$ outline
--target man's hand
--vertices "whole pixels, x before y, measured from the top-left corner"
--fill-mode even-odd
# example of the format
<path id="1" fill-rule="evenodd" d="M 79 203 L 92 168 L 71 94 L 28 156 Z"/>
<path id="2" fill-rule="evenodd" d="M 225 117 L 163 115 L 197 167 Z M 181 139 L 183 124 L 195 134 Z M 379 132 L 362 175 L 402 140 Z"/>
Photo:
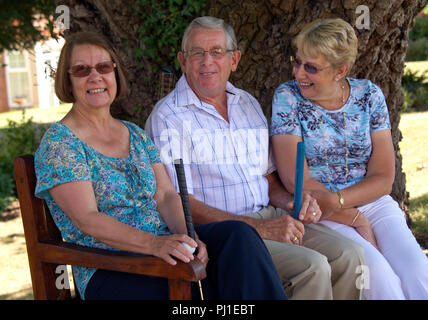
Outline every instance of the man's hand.
<path id="1" fill-rule="evenodd" d="M 302 197 L 302 204 L 301 209 L 299 213 L 299 220 L 304 224 L 309 224 L 318 222 L 322 214 L 322 213 L 316 199 L 309 194 L 309 193 L 304 191 Z M 294 201 L 290 201 L 287 206 L 287 209 L 291 211 L 292 210 L 294 209 Z"/>
<path id="2" fill-rule="evenodd" d="M 304 233 L 304 227 L 302 223 L 296 220 L 288 214 L 284 214 L 284 215 L 278 218 L 270 219 L 264 219 L 258 220 L 256 228 L 260 235 L 264 239 L 271 240 L 293 244 L 298 245 L 302 245 L 302 240 Z"/>

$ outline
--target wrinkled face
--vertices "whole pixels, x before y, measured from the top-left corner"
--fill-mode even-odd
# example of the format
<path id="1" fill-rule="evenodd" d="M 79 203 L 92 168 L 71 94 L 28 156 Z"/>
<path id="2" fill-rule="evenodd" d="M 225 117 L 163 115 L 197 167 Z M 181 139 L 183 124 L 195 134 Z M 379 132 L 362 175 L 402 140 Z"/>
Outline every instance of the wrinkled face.
<path id="1" fill-rule="evenodd" d="M 215 98 L 225 94 L 226 84 L 232 71 L 235 71 L 240 59 L 240 52 L 237 50 L 232 53 L 227 53 L 223 56 L 212 57 L 208 52 L 198 56 L 193 56 L 179 52 L 178 57 L 183 73 L 185 73 L 188 84 L 199 98 Z M 215 29 L 197 28 L 191 32 L 187 45 L 186 52 L 199 49 L 207 51 L 211 49 L 220 48 L 227 49 L 226 44 L 226 36 L 223 30 L 219 29 Z"/>
<path id="2" fill-rule="evenodd" d="M 336 89 L 337 85 L 335 79 L 336 74 L 330 64 L 324 56 L 320 54 L 316 58 L 303 55 L 301 52 L 297 51 L 296 58 L 300 65 L 293 65 L 293 73 L 297 81 L 302 95 L 316 102 L 324 100 L 331 96 L 332 91 Z M 319 71 L 313 74 L 306 71 L 304 66 L 305 64 L 309 65 L 309 70 L 314 69 L 310 67 L 314 67 Z"/>
<path id="3" fill-rule="evenodd" d="M 75 99 L 75 104 L 86 107 L 93 108 L 109 107 L 116 97 L 117 87 L 115 76 L 115 72 L 101 74 L 94 68 L 92 68 L 88 76 L 78 77 L 69 74 L 72 85 L 72 92 Z M 79 65 L 86 65 L 94 67 L 96 65 L 103 62 L 108 62 L 112 60 L 109 53 L 104 49 L 98 46 L 87 44 L 82 45 L 78 45 L 73 48 L 70 59 L 70 68 Z"/>

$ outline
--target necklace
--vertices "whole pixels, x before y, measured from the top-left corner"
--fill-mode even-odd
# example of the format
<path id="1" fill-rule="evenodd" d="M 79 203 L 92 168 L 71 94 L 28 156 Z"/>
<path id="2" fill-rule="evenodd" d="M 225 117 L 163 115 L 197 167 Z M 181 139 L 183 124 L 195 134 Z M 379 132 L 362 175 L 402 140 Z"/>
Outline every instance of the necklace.
<path id="1" fill-rule="evenodd" d="M 328 157 L 327 149 L 325 132 L 324 129 L 324 125 L 325 123 L 322 116 L 317 109 L 315 109 L 319 117 L 319 119 L 321 126 L 321 130 L 323 138 L 324 154 L 326 165 L 328 180 L 330 189 L 331 191 L 332 180 L 330 172 Z M 348 158 L 349 154 L 348 145 L 347 132 L 346 134 L 347 129 L 346 112 L 346 111 L 343 112 L 344 126 L 345 148 L 345 183 L 347 182 L 348 174 Z"/>

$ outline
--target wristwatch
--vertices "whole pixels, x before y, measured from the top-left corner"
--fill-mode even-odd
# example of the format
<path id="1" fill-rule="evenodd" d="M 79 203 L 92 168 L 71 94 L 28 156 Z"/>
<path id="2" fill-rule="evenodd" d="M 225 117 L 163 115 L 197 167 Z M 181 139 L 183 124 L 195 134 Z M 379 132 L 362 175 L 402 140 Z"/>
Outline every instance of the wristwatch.
<path id="1" fill-rule="evenodd" d="M 344 199 L 340 192 L 341 191 L 338 191 L 336 192 L 339 198 L 339 200 L 340 208 L 343 209 L 344 205 Z"/>

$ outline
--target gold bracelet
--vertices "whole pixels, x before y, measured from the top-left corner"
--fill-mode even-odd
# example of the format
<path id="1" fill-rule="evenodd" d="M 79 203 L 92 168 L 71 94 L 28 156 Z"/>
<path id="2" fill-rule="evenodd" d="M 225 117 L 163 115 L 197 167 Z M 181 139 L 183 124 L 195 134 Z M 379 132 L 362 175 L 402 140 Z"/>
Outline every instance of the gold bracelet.
<path id="1" fill-rule="evenodd" d="M 354 218 L 353 219 L 353 220 L 350 226 L 354 226 L 353 225 L 361 213 L 358 209 L 357 210 L 356 208 L 357 212 Z"/>
<path id="2" fill-rule="evenodd" d="M 340 191 L 338 191 L 336 192 L 339 198 L 339 204 L 341 209 L 343 209 L 344 205 L 344 199 Z"/>

